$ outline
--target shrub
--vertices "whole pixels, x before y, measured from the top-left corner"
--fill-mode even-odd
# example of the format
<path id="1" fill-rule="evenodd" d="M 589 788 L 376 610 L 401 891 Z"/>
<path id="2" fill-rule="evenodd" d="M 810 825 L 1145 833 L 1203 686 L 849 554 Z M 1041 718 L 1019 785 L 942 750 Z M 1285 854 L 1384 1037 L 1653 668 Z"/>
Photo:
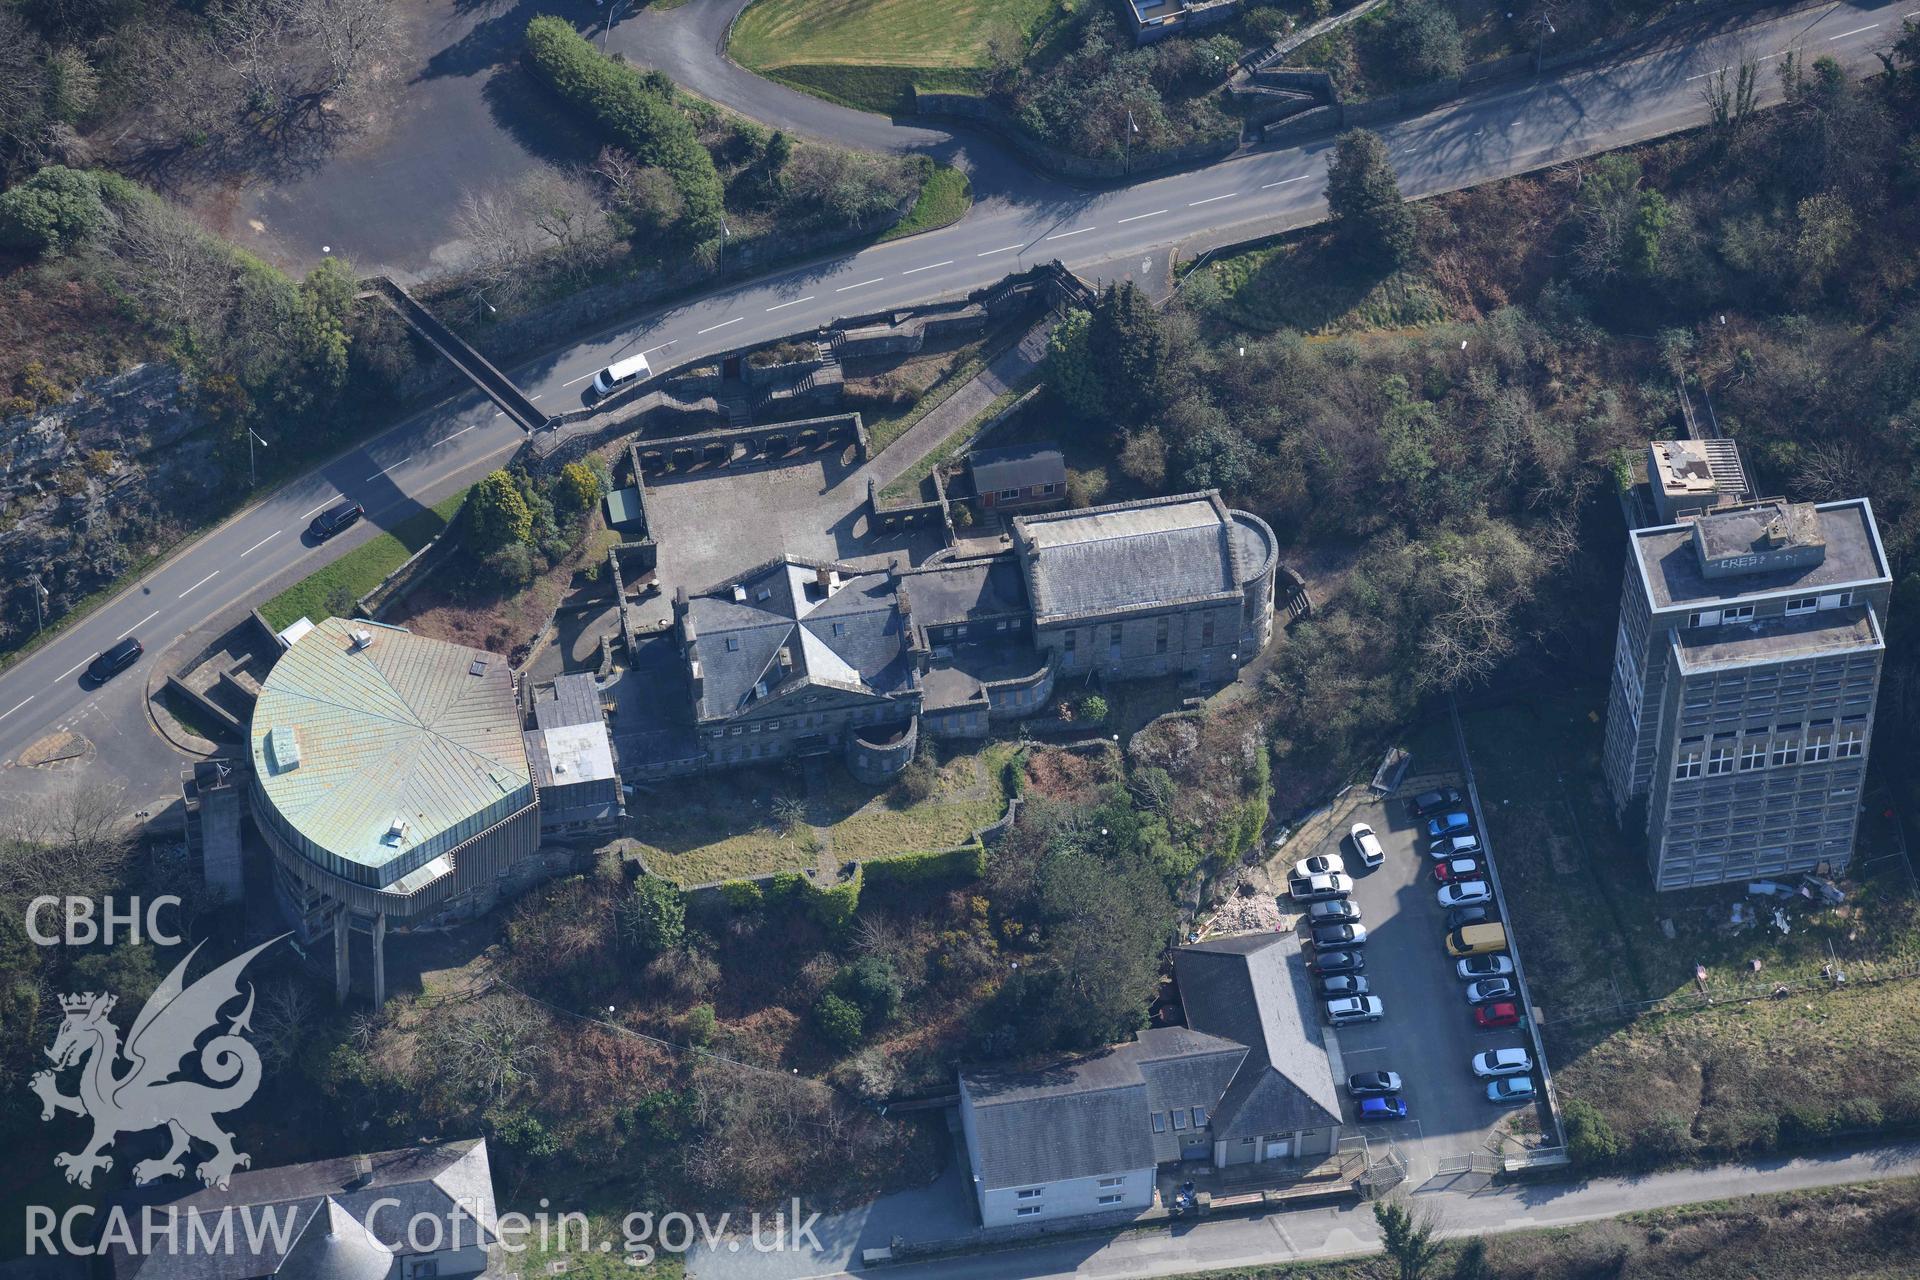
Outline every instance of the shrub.
<path id="1" fill-rule="evenodd" d="M 859 1007 L 842 996 L 830 993 L 825 995 L 815 1004 L 813 1012 L 814 1025 L 824 1041 L 838 1051 L 844 1052 L 852 1049 L 858 1045 L 864 1033 L 863 1016 Z"/>
<path id="2" fill-rule="evenodd" d="M 644 956 L 656 955 L 679 946 L 685 938 L 685 900 L 681 892 L 665 880 L 644 874 L 635 883 L 618 911 L 618 923 L 622 940 Z"/>
<path id="3" fill-rule="evenodd" d="M 1106 700 L 1100 694 L 1092 694 L 1081 700 L 1078 708 L 1080 717 L 1084 721 L 1095 724 L 1104 723 L 1109 717 L 1110 709 Z"/>
<path id="4" fill-rule="evenodd" d="M 938 783 L 938 767 L 927 739 L 922 737 L 914 755 L 895 784 L 900 797 L 907 803 L 919 803 L 930 799 L 936 791 Z"/>
<path id="5" fill-rule="evenodd" d="M 865 956 L 842 969 L 834 981 L 832 991 L 860 1008 L 866 1026 L 878 1026 L 890 1021 L 897 1015 L 903 995 L 902 984 L 891 963 L 881 956 Z"/>
<path id="6" fill-rule="evenodd" d="M 571 105 L 591 117 L 629 151 L 638 164 L 665 170 L 684 203 L 684 227 L 694 241 L 710 241 L 722 234 L 724 223 L 723 187 L 711 155 L 701 143 L 693 122 L 676 106 L 671 83 L 661 76 L 644 76 L 599 54 L 565 19 L 543 15 L 530 21 L 525 35 L 525 59 L 531 71 Z"/>
<path id="7" fill-rule="evenodd" d="M 1619 1143 L 1607 1121 L 1591 1103 L 1583 1099 L 1573 1099 L 1563 1109 L 1563 1123 L 1569 1156 L 1578 1164 L 1585 1166 L 1601 1166 L 1611 1162 L 1619 1155 Z"/>
<path id="8" fill-rule="evenodd" d="M 1453 14 L 1436 0 L 1397 0 L 1373 29 L 1372 42 L 1397 87 L 1409 87 L 1460 74 L 1464 61 L 1461 33 Z"/>
<path id="9" fill-rule="evenodd" d="M 483 558 L 516 543 L 524 543 L 533 532 L 533 514 L 511 475 L 503 470 L 496 470 L 483 478 L 472 490 L 466 504 L 474 551 Z"/>
<path id="10" fill-rule="evenodd" d="M 572 462 L 563 467 L 555 488 L 555 495 L 566 510 L 575 513 L 583 513 L 590 510 L 603 496 L 600 478 L 591 467 L 581 462 Z"/>
<path id="11" fill-rule="evenodd" d="M 0 195 L 0 246 L 56 258 L 102 232 L 112 218 L 103 198 L 100 184 L 94 174 L 56 165 L 45 167 L 25 182 Z"/>
<path id="12" fill-rule="evenodd" d="M 988 852 L 983 845 L 971 844 L 950 850 L 905 854 L 864 865 L 866 880 L 876 886 L 887 885 L 921 887 L 939 883 L 958 884 L 974 880 L 987 873 Z"/>
<path id="13" fill-rule="evenodd" d="M 687 1014 L 683 1029 L 688 1043 L 694 1046 L 703 1048 L 712 1043 L 717 1025 L 716 1013 L 712 1004 L 703 1003 L 693 1007 Z"/>
<path id="14" fill-rule="evenodd" d="M 755 881 L 730 881 L 721 885 L 719 891 L 722 898 L 729 907 L 736 911 L 755 911 L 764 905 L 765 894 L 761 885 Z"/>

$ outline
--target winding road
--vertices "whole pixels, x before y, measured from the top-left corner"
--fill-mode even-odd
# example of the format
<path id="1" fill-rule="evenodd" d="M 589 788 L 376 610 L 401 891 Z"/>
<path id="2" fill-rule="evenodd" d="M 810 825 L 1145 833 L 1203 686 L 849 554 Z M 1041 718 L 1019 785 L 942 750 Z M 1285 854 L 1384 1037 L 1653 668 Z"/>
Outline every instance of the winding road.
<path id="1" fill-rule="evenodd" d="M 1215 242 L 1299 226 L 1324 216 L 1325 140 L 1233 157 L 1215 165 L 1111 191 L 1089 192 L 1025 178 L 1010 180 L 953 227 L 796 267 L 645 315 L 508 370 L 524 390 L 552 412 L 576 407 L 593 372 L 621 356 L 646 350 L 657 368 L 864 313 L 965 292 L 1054 257 L 1085 274 L 1113 277 L 1164 268 L 1171 247 L 1200 239 Z M 128 782 L 130 810 L 176 794 L 174 772 L 154 768 L 155 745 L 138 702 L 151 657 L 180 637 L 260 599 L 500 464 L 522 443 L 522 432 L 475 393 L 430 408 L 274 493 L 182 548 L 136 583 L 0 676 L 0 761 L 8 762 L 58 728 L 78 731 L 97 745 L 93 769 Z M 1835 56 L 1856 73 L 1871 73 L 1905 17 L 1920 16 L 1917 0 L 1872 7 L 1842 4 L 1775 18 L 1612 65 L 1571 70 L 1535 82 L 1507 85 L 1376 128 L 1388 142 L 1404 193 L 1421 196 L 1481 183 L 1694 126 L 1706 116 L 1701 82 L 1716 69 L 1747 54 L 1772 58 L 1790 47 Z M 677 41 L 711 39 L 709 4 L 698 3 L 616 27 L 615 42 L 636 41 L 683 13 L 696 16 L 684 35 L 648 41 L 651 52 L 713 97 L 738 91 L 736 105 L 808 131 L 862 128 L 887 145 L 918 146 L 917 132 L 812 100 L 713 59 L 692 59 L 717 78 L 706 82 L 673 59 Z M 150 656 L 100 690 L 82 684 L 80 672 L 92 656 L 129 633 L 145 642 Z M 324 547 L 306 544 L 301 533 L 314 512 L 343 494 L 364 504 L 370 519 Z M 63 787 L 72 774 L 0 767 L 0 800 Z M 1762 102 L 1778 99 L 1778 84 L 1763 76 Z"/>

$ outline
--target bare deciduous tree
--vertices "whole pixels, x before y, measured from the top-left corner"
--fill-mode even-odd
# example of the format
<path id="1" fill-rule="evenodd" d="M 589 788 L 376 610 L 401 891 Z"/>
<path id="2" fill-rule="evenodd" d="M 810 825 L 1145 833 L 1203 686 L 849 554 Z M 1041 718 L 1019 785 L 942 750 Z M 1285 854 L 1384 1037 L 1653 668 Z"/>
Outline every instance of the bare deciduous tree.
<path id="1" fill-rule="evenodd" d="M 545 1012 L 516 993 L 497 992 L 471 1002 L 437 1008 L 423 1029 L 417 1065 L 425 1079 L 456 1093 L 484 1096 L 491 1105 L 510 1095 L 532 1078 L 546 1050 L 550 1020 Z"/>

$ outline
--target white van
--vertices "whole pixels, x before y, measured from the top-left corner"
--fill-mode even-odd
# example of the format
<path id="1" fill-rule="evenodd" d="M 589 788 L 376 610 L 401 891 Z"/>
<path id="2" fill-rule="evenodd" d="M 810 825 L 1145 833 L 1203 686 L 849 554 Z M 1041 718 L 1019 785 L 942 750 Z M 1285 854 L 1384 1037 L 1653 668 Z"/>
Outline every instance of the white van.
<path id="1" fill-rule="evenodd" d="M 614 363 L 596 374 L 591 385 L 600 396 L 605 396 L 620 388 L 651 375 L 650 365 L 645 355 L 637 355 Z"/>

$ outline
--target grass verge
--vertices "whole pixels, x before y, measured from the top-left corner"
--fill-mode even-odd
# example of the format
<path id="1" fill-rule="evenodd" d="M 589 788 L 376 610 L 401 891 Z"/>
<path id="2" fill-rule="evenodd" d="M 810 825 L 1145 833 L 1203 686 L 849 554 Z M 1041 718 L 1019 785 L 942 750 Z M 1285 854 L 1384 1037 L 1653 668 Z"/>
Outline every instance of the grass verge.
<path id="1" fill-rule="evenodd" d="M 1443 299 L 1430 280 L 1416 270 L 1384 274 L 1356 268 L 1327 234 L 1315 233 L 1207 261 L 1196 270 L 1207 274 L 1220 299 L 1215 313 L 1230 323 L 1265 332 L 1291 327 L 1311 334 L 1426 327 L 1449 319 Z"/>
<path id="2" fill-rule="evenodd" d="M 971 184 L 966 175 L 952 166 L 941 164 L 935 166 L 924 181 L 914 206 L 903 219 L 880 236 L 878 241 L 885 242 L 947 226 L 959 221 L 970 209 L 973 199 Z"/>
<path id="3" fill-rule="evenodd" d="M 468 493 L 464 488 L 435 505 L 411 516 L 286 589 L 261 606 L 262 616 L 278 631 L 303 616 L 317 621 L 335 611 L 331 603 L 340 599 L 343 592 L 355 599 L 371 591 L 450 524 Z"/>

